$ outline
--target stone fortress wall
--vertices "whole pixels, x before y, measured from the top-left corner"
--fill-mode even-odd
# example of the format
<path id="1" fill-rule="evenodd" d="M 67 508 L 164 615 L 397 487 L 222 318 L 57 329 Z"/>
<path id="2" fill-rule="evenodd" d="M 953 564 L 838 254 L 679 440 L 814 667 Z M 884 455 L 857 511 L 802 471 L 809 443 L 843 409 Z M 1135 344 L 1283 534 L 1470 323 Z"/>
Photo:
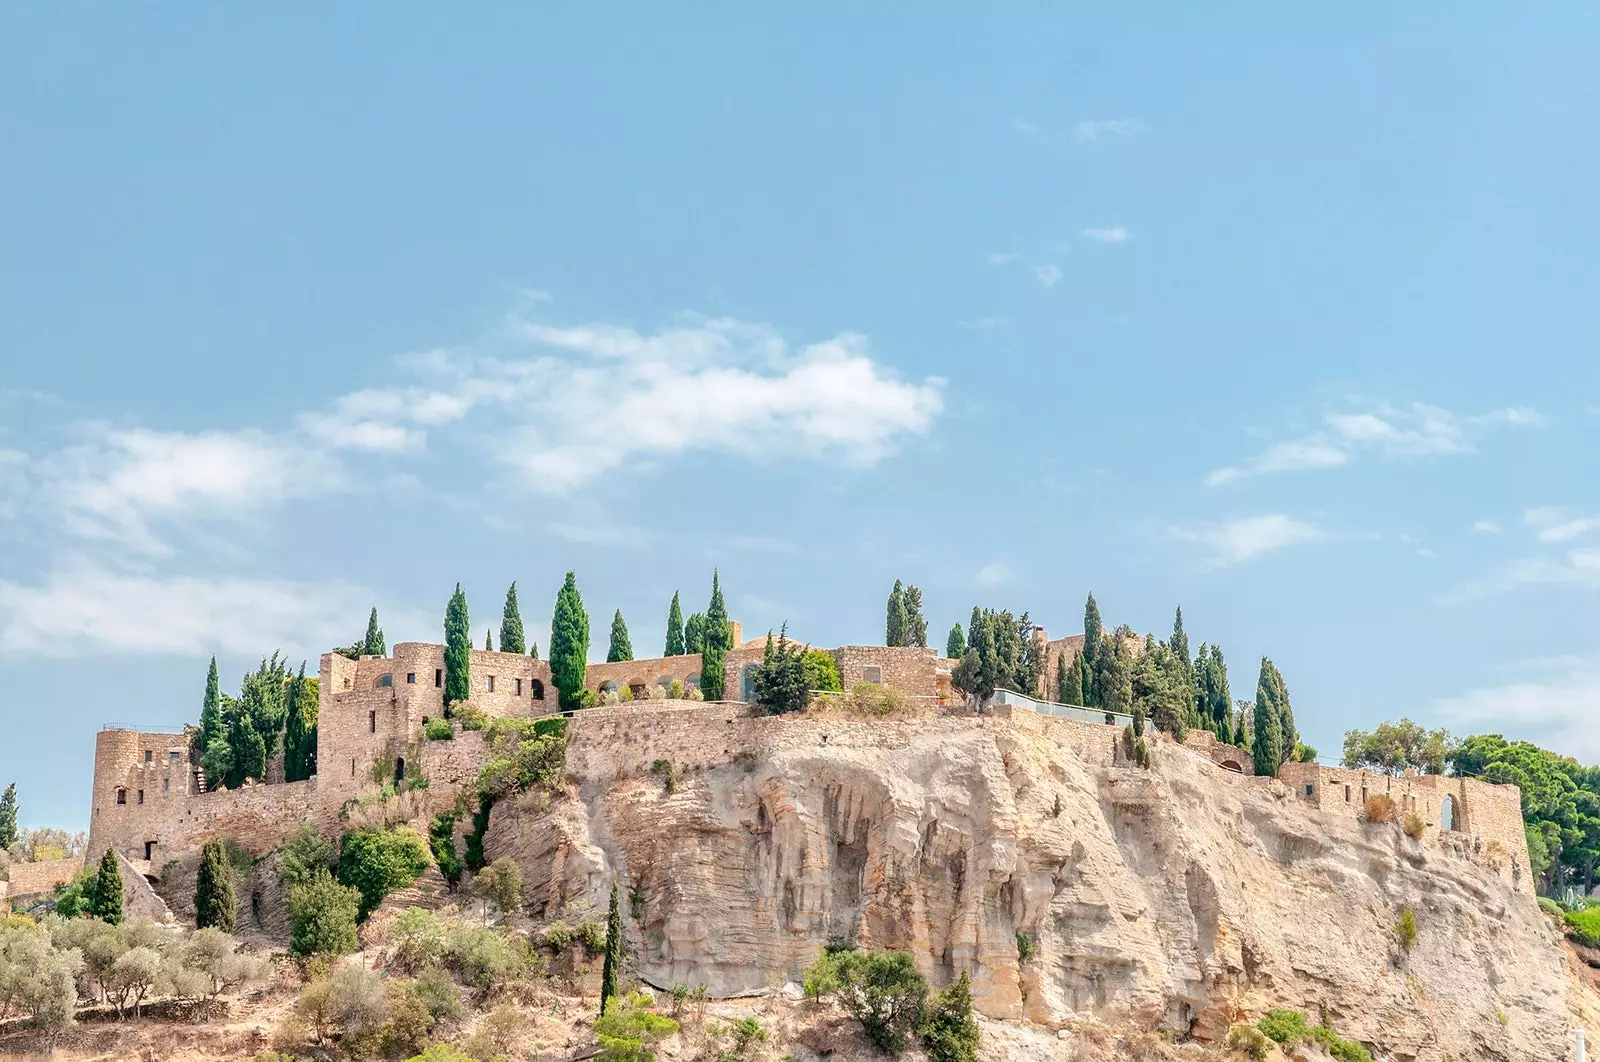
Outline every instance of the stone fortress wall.
<path id="1" fill-rule="evenodd" d="M 473 784 L 490 751 L 484 733 L 457 730 L 453 740 L 429 742 L 421 734 L 426 721 L 443 715 L 443 645 L 399 642 L 390 657 L 321 657 L 317 775 L 295 783 L 248 783 L 241 789 L 209 791 L 181 733 L 105 729 L 97 736 L 89 842 L 90 855 L 110 847 L 152 872 L 214 838 L 229 837 L 259 855 L 281 844 L 303 820 L 335 834 L 346 803 L 376 794 L 384 782 L 422 775 L 429 780 L 423 799 L 435 811 L 453 807 L 458 793 Z M 1091 767 L 1117 764 L 1121 728 L 996 705 L 983 714 L 947 713 L 910 722 L 755 716 L 746 709 L 748 673 L 764 654 L 764 637 L 731 648 L 725 655 L 726 702 L 706 703 L 655 699 L 573 713 L 569 733 L 568 772 L 583 778 L 606 774 L 610 762 L 648 765 L 657 758 L 692 766 L 710 766 L 783 748 L 819 746 L 833 740 L 897 745 L 908 727 L 1013 726 L 1071 747 Z M 1361 816 L 1366 806 L 1360 794 L 1390 793 L 1403 813 L 1414 810 L 1425 822 L 1427 840 L 1458 839 L 1482 850 L 1495 843 L 1515 866 L 1528 866 L 1518 791 L 1476 780 L 1430 776 L 1393 778 L 1313 764 L 1286 764 L 1278 775 L 1291 793 L 1325 811 Z M 492 717 L 540 717 L 559 711 L 548 662 L 514 654 L 473 649 L 470 660 L 471 704 Z M 858 682 L 877 682 L 923 704 L 948 706 L 952 662 L 931 649 L 848 646 L 833 650 L 846 689 Z M 587 666 L 587 689 L 698 682 L 701 657 L 694 654 Z M 1192 731 L 1184 744 L 1224 773 L 1251 775 L 1249 754 L 1202 731 Z M 1081 650 L 1081 636 L 1048 643 L 1052 659 Z M 1240 777 L 1240 784 L 1279 784 L 1273 779 Z"/>

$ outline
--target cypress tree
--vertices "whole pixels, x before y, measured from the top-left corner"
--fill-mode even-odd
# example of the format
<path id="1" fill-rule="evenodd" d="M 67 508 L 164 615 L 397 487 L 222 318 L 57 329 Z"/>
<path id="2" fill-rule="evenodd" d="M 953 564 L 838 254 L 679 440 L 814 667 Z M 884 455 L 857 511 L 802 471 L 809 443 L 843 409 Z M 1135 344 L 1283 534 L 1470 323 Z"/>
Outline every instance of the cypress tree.
<path id="1" fill-rule="evenodd" d="M 18 806 L 15 782 L 8 784 L 0 798 L 0 850 L 8 849 L 18 841 Z"/>
<path id="2" fill-rule="evenodd" d="M 470 697 L 470 623 L 467 599 L 458 582 L 448 603 L 445 616 L 444 679 L 444 714 L 446 718 L 453 716 L 455 703 L 467 701 Z"/>
<path id="3" fill-rule="evenodd" d="M 549 660 L 553 681 L 559 692 L 559 707 L 564 711 L 581 707 L 590 637 L 589 620 L 576 585 L 574 572 L 569 571 L 557 596 L 552 622 Z"/>
<path id="4" fill-rule="evenodd" d="M 374 605 L 370 611 L 369 620 L 360 651 L 361 654 L 381 657 L 387 655 L 385 638 L 382 630 L 378 625 L 377 611 Z"/>
<path id="5" fill-rule="evenodd" d="M 704 649 L 705 617 L 703 613 L 695 613 L 687 617 L 684 626 L 684 653 L 689 654 L 702 654 Z"/>
<path id="6" fill-rule="evenodd" d="M 1069 703 L 1067 699 L 1068 689 L 1068 668 L 1064 654 L 1058 657 L 1055 679 L 1055 699 L 1057 703 Z"/>
<path id="7" fill-rule="evenodd" d="M 617 994 L 623 948 L 618 886 L 614 878 L 611 890 L 605 942 L 600 1001 L 600 1011 L 603 1015 L 607 1002 Z"/>
<path id="8" fill-rule="evenodd" d="M 887 601 L 885 645 L 889 647 L 905 646 L 907 620 L 902 582 L 896 579 Z"/>
<path id="9" fill-rule="evenodd" d="M 232 868 L 222 842 L 213 840 L 203 846 L 202 859 L 197 878 L 194 900 L 196 915 L 196 928 L 214 928 L 230 933 L 235 929 L 236 903 Z"/>
<path id="10" fill-rule="evenodd" d="M 220 695 L 218 670 L 215 655 L 210 662 L 200 718 L 198 747 L 202 756 L 212 741 L 224 736 L 223 720 L 220 709 Z"/>
<path id="11" fill-rule="evenodd" d="M 492 628 L 486 629 L 486 634 L 484 646 L 484 651 L 493 651 L 494 647 L 492 639 Z"/>
<path id="12" fill-rule="evenodd" d="M 1084 686 L 1085 696 L 1084 705 L 1090 707 L 1100 707 L 1103 701 L 1099 680 L 1101 670 L 1100 659 L 1103 654 L 1103 629 L 1099 608 L 1091 592 L 1086 601 L 1084 619 L 1084 642 L 1082 652 L 1084 659 L 1085 682 Z"/>
<path id="13" fill-rule="evenodd" d="M 500 634 L 500 648 L 501 652 L 521 654 L 527 651 L 523 624 L 518 605 L 515 581 L 507 591 Z"/>
<path id="14" fill-rule="evenodd" d="M 913 585 L 907 585 L 902 599 L 905 620 L 903 645 L 914 647 L 927 647 L 927 622 L 922 611 L 922 594 L 920 589 Z"/>
<path id="15" fill-rule="evenodd" d="M 318 707 L 315 696 L 305 674 L 305 662 L 302 662 L 297 677 L 292 680 L 288 692 L 288 715 L 285 733 L 285 781 L 305 780 L 315 773 Z"/>
<path id="16" fill-rule="evenodd" d="M 959 624 L 954 624 L 947 637 L 946 658 L 955 660 L 959 660 L 965 655 L 966 647 L 966 640 L 963 630 Z"/>
<path id="17" fill-rule="evenodd" d="M 123 918 L 123 885 L 117 861 L 113 850 L 108 848 L 101 859 L 98 870 L 90 883 L 87 910 L 90 915 L 113 925 L 119 924 Z"/>
<path id="18" fill-rule="evenodd" d="M 528 652 L 531 659 L 537 660 L 538 658 L 537 642 L 531 640 L 528 645 Z"/>
<path id="19" fill-rule="evenodd" d="M 1280 672 L 1269 659 L 1263 658 L 1263 671 L 1257 685 L 1264 682 L 1277 719 L 1280 744 L 1280 763 L 1293 758 L 1299 743 L 1299 738 L 1286 686 Z"/>
<path id="20" fill-rule="evenodd" d="M 683 616 L 681 610 L 679 594 L 675 591 L 670 604 L 665 643 L 664 655 L 670 657 L 686 654 Z"/>
<path id="21" fill-rule="evenodd" d="M 1283 760 L 1283 740 L 1277 707 L 1273 702 L 1268 675 L 1269 661 L 1263 656 L 1261 673 L 1258 683 L 1254 708 L 1254 724 L 1251 744 L 1254 772 L 1261 776 L 1275 776 Z"/>
<path id="22" fill-rule="evenodd" d="M 1181 606 L 1176 609 L 1172 634 L 1167 645 L 1180 660 L 1187 671 L 1192 665 L 1187 634 L 1184 630 Z"/>
<path id="23" fill-rule="evenodd" d="M 705 617 L 704 646 L 702 650 L 702 661 L 700 687 L 707 701 L 723 700 L 725 693 L 725 651 L 731 647 L 731 634 L 718 571 L 714 569 L 712 598 Z"/>
<path id="24" fill-rule="evenodd" d="M 615 662 L 630 661 L 634 658 L 629 635 L 623 618 L 619 610 L 615 611 L 611 629 L 607 657 L 607 662 Z"/>

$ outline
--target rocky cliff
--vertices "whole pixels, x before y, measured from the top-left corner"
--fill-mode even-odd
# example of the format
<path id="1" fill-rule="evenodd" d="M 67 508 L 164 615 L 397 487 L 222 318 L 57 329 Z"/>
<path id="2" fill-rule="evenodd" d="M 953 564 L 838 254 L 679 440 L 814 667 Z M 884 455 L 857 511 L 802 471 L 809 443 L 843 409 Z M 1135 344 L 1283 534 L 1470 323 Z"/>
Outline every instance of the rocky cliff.
<path id="1" fill-rule="evenodd" d="M 508 800 L 495 806 L 485 847 L 489 858 L 510 855 L 523 865 L 531 914 L 552 913 L 577 899 L 603 905 L 614 871 L 626 882 L 630 944 L 637 974 L 655 986 L 704 982 L 719 996 L 760 991 L 794 980 L 830 937 L 909 950 L 936 985 L 968 970 L 981 1012 L 1061 1029 L 1166 1030 L 1210 1042 L 1271 1006 L 1301 1009 L 1398 1061 L 1565 1059 L 1581 993 L 1521 871 L 1488 862 L 1465 846 L 1413 841 L 1398 827 L 1304 805 L 1275 780 L 1243 778 L 1178 745 L 1157 740 L 1149 770 L 1124 762 L 1115 729 L 1027 716 L 950 716 L 894 721 L 818 717 L 750 718 L 707 707 L 580 712 L 570 731 L 567 795 L 551 803 Z M 1416 943 L 1403 949 L 1394 928 L 1407 906 L 1415 913 Z"/>

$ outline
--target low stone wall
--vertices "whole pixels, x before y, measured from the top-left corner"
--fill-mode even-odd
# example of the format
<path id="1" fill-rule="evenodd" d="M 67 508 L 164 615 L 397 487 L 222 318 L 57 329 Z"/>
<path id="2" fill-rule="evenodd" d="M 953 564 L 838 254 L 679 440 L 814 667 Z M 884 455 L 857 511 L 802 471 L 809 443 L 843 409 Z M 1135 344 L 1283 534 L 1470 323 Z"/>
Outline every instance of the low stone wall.
<path id="1" fill-rule="evenodd" d="M 14 900 L 46 895 L 52 892 L 57 885 L 67 883 L 76 878 L 83 868 L 84 860 L 80 855 L 53 860 L 12 864 L 9 869 L 9 880 L 0 884 L 0 898 Z"/>
<path id="2" fill-rule="evenodd" d="M 1205 756 L 1218 765 L 1245 775 L 1254 775 L 1253 758 L 1249 752 L 1237 746 L 1221 741 L 1210 731 L 1191 728 L 1185 736 L 1184 744 Z"/>

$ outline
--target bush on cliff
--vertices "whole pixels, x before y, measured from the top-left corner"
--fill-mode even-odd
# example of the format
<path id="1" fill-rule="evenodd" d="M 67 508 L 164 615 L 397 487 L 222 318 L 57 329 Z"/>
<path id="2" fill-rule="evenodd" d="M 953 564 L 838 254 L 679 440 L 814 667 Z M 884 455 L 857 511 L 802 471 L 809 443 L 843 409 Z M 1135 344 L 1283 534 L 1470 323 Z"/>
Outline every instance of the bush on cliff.
<path id="1" fill-rule="evenodd" d="M 319 868 L 310 879 L 291 888 L 288 901 L 291 929 L 291 949 L 296 955 L 307 957 L 315 955 L 338 956 L 354 951 L 358 946 L 356 925 L 361 899 L 360 890 L 337 883 L 326 870 Z"/>
<path id="2" fill-rule="evenodd" d="M 212 840 L 203 845 L 201 863 L 197 877 L 194 899 L 197 928 L 213 927 L 231 933 L 235 926 L 236 904 L 232 867 L 221 841 Z"/>
<path id="3" fill-rule="evenodd" d="M 1568 911 L 1563 913 L 1563 920 L 1567 935 L 1575 942 L 1588 948 L 1600 948 L 1600 907 L 1593 907 L 1578 911 Z"/>
<path id="4" fill-rule="evenodd" d="M 903 1052 L 908 1038 L 921 1024 L 928 991 L 926 982 L 906 953 L 886 950 L 862 951 L 852 949 L 826 952 L 804 972 L 804 987 L 807 998 L 835 1000 L 860 1022 L 870 1041 L 881 1050 L 895 1055 Z"/>
<path id="5" fill-rule="evenodd" d="M 415 831 L 405 826 L 384 830 L 362 829 L 346 833 L 342 839 L 338 871 L 339 883 L 358 889 L 361 896 L 359 918 L 364 920 L 388 894 L 410 884 L 420 876 L 430 863 L 427 845 Z"/>
<path id="6" fill-rule="evenodd" d="M 279 868 L 280 877 L 285 885 L 291 887 L 310 882 L 319 870 L 331 873 L 337 861 L 337 849 L 334 843 L 321 837 L 313 823 L 303 822 L 283 848 Z"/>
<path id="7" fill-rule="evenodd" d="M 980 1039 L 980 1030 L 973 1016 L 969 977 L 964 971 L 948 989 L 934 994 L 929 1003 L 927 1018 L 922 1031 L 922 1040 L 930 1062 L 977 1062 L 977 1050 Z"/>

